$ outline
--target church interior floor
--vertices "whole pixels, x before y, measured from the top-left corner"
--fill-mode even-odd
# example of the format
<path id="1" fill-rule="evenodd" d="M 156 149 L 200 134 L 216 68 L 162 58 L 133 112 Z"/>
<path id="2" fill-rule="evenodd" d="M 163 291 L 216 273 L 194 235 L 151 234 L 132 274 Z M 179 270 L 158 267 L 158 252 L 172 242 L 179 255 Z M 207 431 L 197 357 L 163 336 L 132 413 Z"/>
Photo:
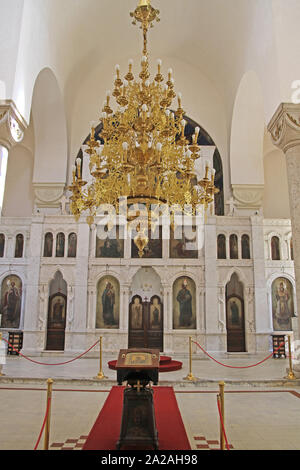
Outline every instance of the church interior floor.
<path id="1" fill-rule="evenodd" d="M 225 421 L 228 440 L 232 450 L 300 450 L 300 422 L 299 418 L 300 406 L 300 393 L 292 385 L 288 388 L 236 386 L 226 386 L 225 403 Z M 84 443 L 109 393 L 109 388 L 101 384 L 97 388 L 80 386 L 73 388 L 62 385 L 58 387 L 54 386 L 51 415 L 50 450 L 80 450 Z M 11 385 L 0 383 L 0 414 L 1 418 L 0 437 L 0 450 L 30 450 L 34 448 L 42 423 L 45 411 L 46 393 L 45 388 L 32 383 L 32 386 L 15 384 Z M 215 384 L 209 388 L 189 386 L 185 387 L 174 386 L 178 404 L 190 443 L 193 450 L 219 449 L 219 427 L 216 397 L 219 389 Z M 43 446 L 42 441 L 39 450 Z"/>
<path id="2" fill-rule="evenodd" d="M 60 383 L 69 383 L 97 385 L 95 378 L 99 370 L 99 358 L 82 358 L 66 365 L 58 366 L 37 365 L 23 358 L 14 356 L 8 356 L 6 364 L 3 369 L 5 376 L 0 378 L 0 383 L 21 383 L 31 381 L 43 383 L 49 377 L 55 379 Z M 193 360 L 193 374 L 198 380 L 197 385 L 206 385 L 223 380 L 233 384 L 268 385 L 279 386 L 291 382 L 285 379 L 289 363 L 288 359 L 270 359 L 262 364 L 252 368 L 241 369 L 224 367 L 203 356 L 198 357 Z M 173 358 L 183 363 L 182 370 L 164 373 L 160 373 L 160 382 L 166 385 L 170 384 L 187 385 L 183 378 L 188 375 L 189 362 L 188 357 L 173 356 Z M 227 365 L 236 367 L 252 365 L 264 359 L 267 354 L 229 356 L 225 358 L 214 354 L 215 358 Z M 109 386 L 115 385 L 116 380 L 116 371 L 110 370 L 107 363 L 116 358 L 106 354 L 103 359 L 103 370 Z M 52 355 L 33 359 L 45 363 L 53 364 L 69 360 L 61 356 L 57 357 Z M 300 379 L 293 381 L 294 385 L 300 386 Z"/>

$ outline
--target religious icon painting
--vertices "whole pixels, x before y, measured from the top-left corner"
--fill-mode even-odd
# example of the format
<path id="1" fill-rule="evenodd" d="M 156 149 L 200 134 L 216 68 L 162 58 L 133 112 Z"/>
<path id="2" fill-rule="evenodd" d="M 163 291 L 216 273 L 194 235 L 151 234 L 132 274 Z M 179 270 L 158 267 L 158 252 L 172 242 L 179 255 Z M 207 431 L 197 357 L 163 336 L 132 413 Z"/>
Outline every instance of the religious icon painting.
<path id="1" fill-rule="evenodd" d="M 64 257 L 65 249 L 65 237 L 64 233 L 58 233 L 56 239 L 56 257 Z"/>
<path id="2" fill-rule="evenodd" d="M 242 252 L 242 259 L 249 259 L 251 258 L 250 253 L 250 239 L 248 235 L 243 235 L 241 240 Z"/>
<path id="3" fill-rule="evenodd" d="M 191 279 L 187 277 L 181 277 L 176 280 L 173 286 L 173 329 L 196 329 L 196 287 L 195 282 Z"/>
<path id="4" fill-rule="evenodd" d="M 0 258 L 4 257 L 5 239 L 5 238 L 4 234 L 0 234 Z"/>
<path id="5" fill-rule="evenodd" d="M 77 237 L 76 233 L 70 233 L 68 237 L 68 257 L 71 258 L 76 258 L 77 252 Z"/>
<path id="6" fill-rule="evenodd" d="M 271 256 L 272 260 L 279 260 L 281 259 L 280 250 L 280 241 L 278 237 L 277 236 L 273 236 L 271 240 Z"/>
<path id="7" fill-rule="evenodd" d="M 109 231 L 107 227 L 99 227 L 97 231 L 96 240 L 96 258 L 124 258 L 124 235 L 122 240 L 121 227 L 118 226 Z"/>
<path id="8" fill-rule="evenodd" d="M 48 323 L 48 327 L 60 329 L 64 329 L 66 322 L 66 297 L 60 293 L 53 295 L 50 299 L 49 310 Z"/>
<path id="9" fill-rule="evenodd" d="M 9 328 L 18 329 L 20 326 L 21 311 L 22 297 L 22 282 L 19 277 L 14 275 L 10 275 L 5 278 L 2 283 L 1 294 L 1 306 L 0 310 L 1 316 L 1 328 Z"/>
<path id="10" fill-rule="evenodd" d="M 96 318 L 96 329 L 119 329 L 120 303 L 120 286 L 118 280 L 112 276 L 106 276 L 99 280 L 97 287 L 97 295 Z"/>
<path id="11" fill-rule="evenodd" d="M 24 237 L 22 234 L 18 234 L 16 237 L 15 250 L 15 258 L 21 258 L 23 257 L 24 243 Z"/>
<path id="12" fill-rule="evenodd" d="M 142 330 L 143 328 L 143 307 L 141 298 L 139 296 L 135 296 L 132 300 L 130 307 L 130 328 L 133 330 Z"/>
<path id="13" fill-rule="evenodd" d="M 198 257 L 197 227 L 187 227 L 186 229 L 183 227 L 179 227 L 179 231 L 175 229 L 175 233 L 171 228 L 170 233 L 170 258 L 175 259 L 197 259 Z"/>
<path id="14" fill-rule="evenodd" d="M 230 259 L 238 259 L 238 237 L 234 234 L 230 236 Z"/>
<path id="15" fill-rule="evenodd" d="M 226 259 L 226 237 L 224 234 L 220 234 L 218 237 L 217 242 L 217 255 L 218 259 Z"/>
<path id="16" fill-rule="evenodd" d="M 227 301 L 227 328 L 232 330 L 233 329 L 239 329 L 243 327 L 243 321 L 244 317 L 243 308 L 243 304 L 242 300 L 238 297 L 232 296 Z"/>
<path id="17" fill-rule="evenodd" d="M 288 331 L 292 330 L 291 318 L 295 316 L 294 310 L 293 287 L 291 283 L 288 279 L 282 277 L 275 280 L 272 285 L 272 304 L 273 326 L 274 331 Z"/>
<path id="18" fill-rule="evenodd" d="M 159 297 L 155 296 L 154 298 L 153 296 L 150 306 L 150 314 L 149 325 L 151 330 L 161 330 L 162 328 L 162 306 Z"/>
<path id="19" fill-rule="evenodd" d="M 46 233 L 44 241 L 44 251 L 43 256 L 46 257 L 52 257 L 53 253 L 53 234 L 49 232 L 50 233 Z"/>

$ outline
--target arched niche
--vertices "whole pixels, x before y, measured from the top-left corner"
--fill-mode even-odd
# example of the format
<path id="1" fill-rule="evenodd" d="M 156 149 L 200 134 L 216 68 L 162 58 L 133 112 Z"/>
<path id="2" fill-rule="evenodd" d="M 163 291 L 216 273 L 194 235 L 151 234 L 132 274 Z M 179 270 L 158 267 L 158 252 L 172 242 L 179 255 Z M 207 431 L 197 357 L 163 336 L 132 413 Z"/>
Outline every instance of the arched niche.
<path id="1" fill-rule="evenodd" d="M 0 234 L 0 258 L 3 258 L 4 257 L 5 249 L 5 241 L 6 243 L 5 235 L 1 233 Z"/>
<path id="2" fill-rule="evenodd" d="M 60 258 L 65 256 L 65 236 L 63 232 L 61 232 L 57 234 L 56 239 L 56 257 Z"/>
<path id="3" fill-rule="evenodd" d="M 231 131 L 230 156 L 231 180 L 231 185 L 264 185 L 263 153 L 263 148 L 265 127 L 264 116 L 264 103 L 261 85 L 255 72 L 249 70 L 242 78 L 236 95 L 233 112 Z"/>
<path id="4" fill-rule="evenodd" d="M 35 135 L 35 154 L 33 178 L 34 184 L 57 184 L 59 186 L 66 183 L 67 161 L 68 148 L 67 143 L 67 131 L 64 105 L 62 96 L 57 79 L 54 74 L 49 68 L 45 68 L 38 75 L 34 86 L 32 102 L 32 113 Z"/>
<path id="5" fill-rule="evenodd" d="M 24 235 L 22 234 L 17 234 L 15 240 L 15 258 L 23 258 L 24 254 Z"/>
<path id="6" fill-rule="evenodd" d="M 275 261 L 277 261 L 281 260 L 281 253 L 280 238 L 277 236 L 273 236 L 271 239 L 271 259 Z"/>
<path id="7" fill-rule="evenodd" d="M 217 258 L 220 259 L 226 259 L 227 257 L 226 240 L 226 236 L 223 234 L 219 234 L 217 240 Z"/>
<path id="8" fill-rule="evenodd" d="M 237 235 L 235 234 L 231 234 L 229 239 L 230 255 L 230 259 L 237 259 L 239 258 L 238 239 Z"/>
<path id="9" fill-rule="evenodd" d="M 249 235 L 245 234 L 243 234 L 241 240 L 241 245 L 242 259 L 249 259 L 251 258 L 250 239 Z"/>
<path id="10" fill-rule="evenodd" d="M 47 329 L 46 350 L 55 351 L 63 351 L 65 347 L 65 335 L 67 312 L 67 282 L 65 281 L 61 272 L 57 271 L 49 284 L 48 316 L 47 325 Z"/>
<path id="11" fill-rule="evenodd" d="M 244 286 L 236 273 L 233 273 L 230 280 L 226 286 L 226 317 L 227 339 L 227 352 L 246 352 L 245 329 L 245 321 L 244 298 Z"/>
<path id="12" fill-rule="evenodd" d="M 77 234 L 72 232 L 68 236 L 68 258 L 76 258 L 77 254 Z"/>
<path id="13" fill-rule="evenodd" d="M 215 214 L 219 216 L 224 216 L 224 180 L 222 159 L 218 149 L 215 148 L 211 164 L 216 171 L 215 178 L 215 186 L 219 189 L 219 193 L 215 197 Z M 185 130 L 185 136 L 190 143 L 192 143 L 192 137 L 195 132 L 195 128 L 199 126 L 200 130 L 198 140 L 198 145 L 216 147 L 215 143 L 209 134 L 197 123 L 187 116 L 184 117 L 187 123 Z M 88 164 L 87 155 L 83 156 L 82 148 L 78 151 L 77 158 L 82 159 L 82 172 L 86 181 L 89 179 Z M 95 139 L 99 141 L 103 146 L 104 142 L 101 137 L 101 134 L 103 127 L 101 122 L 95 129 Z M 89 134 L 84 141 L 82 145 L 86 145 L 92 135 Z M 204 166 L 203 171 L 200 177 L 204 177 Z"/>
<path id="14" fill-rule="evenodd" d="M 44 241 L 44 247 L 43 256 L 48 258 L 53 256 L 53 241 L 54 243 L 53 234 L 50 232 L 49 232 L 45 234 Z"/>
<path id="15" fill-rule="evenodd" d="M 129 321 L 128 328 L 128 348 L 134 348 L 139 347 L 163 350 L 163 336 L 164 332 L 163 311 L 161 279 L 154 269 L 150 267 L 141 267 L 132 279 L 131 292 L 132 294 L 129 306 L 129 313 L 128 317 Z"/>
<path id="16" fill-rule="evenodd" d="M 161 283 L 161 279 L 155 270 L 151 267 L 141 267 L 133 277 L 132 279 L 131 286 L 132 297 L 135 295 L 139 295 L 143 301 L 147 299 L 148 300 L 155 295 L 159 296 L 161 298 L 162 287 Z"/>

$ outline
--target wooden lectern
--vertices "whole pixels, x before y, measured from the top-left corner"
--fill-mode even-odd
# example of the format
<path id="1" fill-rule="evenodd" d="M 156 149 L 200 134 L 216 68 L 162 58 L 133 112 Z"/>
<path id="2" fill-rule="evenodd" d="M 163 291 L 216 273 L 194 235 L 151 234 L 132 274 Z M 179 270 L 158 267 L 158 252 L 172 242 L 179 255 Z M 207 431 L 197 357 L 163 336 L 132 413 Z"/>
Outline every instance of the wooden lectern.
<path id="1" fill-rule="evenodd" d="M 158 451 L 158 434 L 156 426 L 153 398 L 153 390 L 151 387 L 151 381 L 156 386 L 158 382 L 159 364 L 159 350 L 143 349 L 131 349 L 120 351 L 116 367 L 118 384 L 122 385 L 126 380 L 127 386 L 124 391 L 122 420 L 120 437 L 116 447 L 119 451 L 124 446 L 132 448 L 141 449 L 145 447 L 151 447 Z"/>

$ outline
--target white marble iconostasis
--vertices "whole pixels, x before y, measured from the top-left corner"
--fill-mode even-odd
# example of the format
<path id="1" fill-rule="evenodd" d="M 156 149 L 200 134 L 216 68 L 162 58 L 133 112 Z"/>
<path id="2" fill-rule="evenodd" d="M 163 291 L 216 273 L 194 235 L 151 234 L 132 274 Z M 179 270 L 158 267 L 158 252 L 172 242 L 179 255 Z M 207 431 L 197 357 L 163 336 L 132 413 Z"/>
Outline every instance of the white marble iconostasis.
<path id="1" fill-rule="evenodd" d="M 130 254 L 131 240 L 124 240 L 124 258 L 95 258 L 95 230 L 87 225 L 84 220 L 77 222 L 69 215 L 40 215 L 24 220 L 2 218 L 1 233 L 6 234 L 4 255 L 0 260 L 0 284 L 10 275 L 16 275 L 22 280 L 22 299 L 20 328 L 24 333 L 24 352 L 36 355 L 43 354 L 46 348 L 50 286 L 58 271 L 66 284 L 67 309 L 65 332 L 65 355 L 71 355 L 87 349 L 102 335 L 106 352 L 114 354 L 120 349 L 128 347 L 128 325 L 129 305 L 134 295 L 149 299 L 155 295 L 159 296 L 164 308 L 164 352 L 172 354 L 186 354 L 189 335 L 211 352 L 227 353 L 226 301 L 226 287 L 233 274 L 237 275 L 243 287 L 246 353 L 268 351 L 273 328 L 272 319 L 272 306 L 270 300 L 272 283 L 276 278 L 285 277 L 292 283 L 294 294 L 294 306 L 297 313 L 293 262 L 288 247 L 291 236 L 290 222 L 285 220 L 241 217 L 210 217 L 205 228 L 205 243 L 197 259 L 169 259 L 169 240 L 163 240 L 163 257 L 159 259 L 131 259 Z M 119 323 L 113 328 L 96 328 L 98 282 L 107 276 L 113 277 L 119 283 Z M 195 284 L 195 329 L 174 328 L 173 317 L 175 305 L 173 286 L 179 278 L 190 280 Z M 237 259 L 217 259 L 217 237 L 220 233 L 225 235 L 227 244 L 231 234 L 237 234 L 239 246 L 239 255 Z M 283 245 L 281 260 L 272 260 L 268 258 L 270 234 L 277 234 Z M 56 235 L 61 232 L 65 234 L 66 245 L 63 257 L 55 257 Z M 22 258 L 14 258 L 15 238 L 18 233 L 24 233 L 24 252 Z M 53 233 L 53 257 L 43 257 L 45 233 Z M 242 259 L 240 246 L 243 234 L 249 235 L 251 259 Z M 68 257 L 68 236 L 71 232 L 77 234 L 77 254 L 75 258 Z"/>

